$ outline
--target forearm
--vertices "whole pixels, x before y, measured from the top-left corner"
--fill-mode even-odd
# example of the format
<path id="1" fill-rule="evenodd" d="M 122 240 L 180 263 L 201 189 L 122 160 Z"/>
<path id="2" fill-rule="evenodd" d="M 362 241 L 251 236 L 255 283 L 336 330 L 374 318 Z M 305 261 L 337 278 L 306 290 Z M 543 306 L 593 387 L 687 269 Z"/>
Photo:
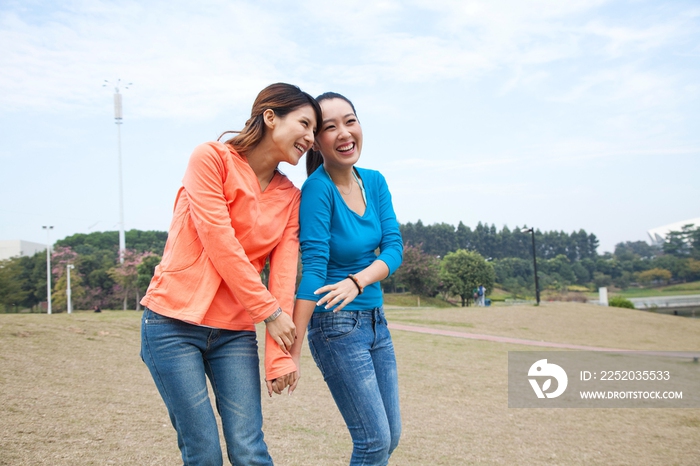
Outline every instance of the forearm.
<path id="1" fill-rule="evenodd" d="M 386 263 L 381 260 L 375 260 L 374 262 L 364 269 L 358 272 L 353 274 L 357 280 L 358 284 L 363 288 L 388 277 L 389 273 L 389 268 Z"/>
<path id="2" fill-rule="evenodd" d="M 294 360 L 298 361 L 300 356 L 307 327 L 316 306 L 316 302 L 303 299 L 297 299 L 294 308 L 293 319 L 296 329 L 296 335 L 297 337 L 291 348 L 290 352 Z"/>

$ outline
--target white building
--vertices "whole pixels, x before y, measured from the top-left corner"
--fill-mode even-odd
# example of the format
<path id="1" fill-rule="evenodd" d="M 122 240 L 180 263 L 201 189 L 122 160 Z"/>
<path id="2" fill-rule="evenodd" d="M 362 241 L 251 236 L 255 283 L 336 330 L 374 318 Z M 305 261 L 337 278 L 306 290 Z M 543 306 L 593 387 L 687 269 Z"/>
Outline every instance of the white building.
<path id="1" fill-rule="evenodd" d="M 696 218 L 678 222 L 648 230 L 648 234 L 650 238 L 652 245 L 662 245 L 665 241 L 667 235 L 672 231 L 681 231 L 684 226 L 689 225 L 694 225 L 694 227 L 700 227 L 700 218 Z"/>
<path id="2" fill-rule="evenodd" d="M 46 244 L 37 243 L 20 240 L 0 240 L 0 260 L 5 260 L 13 257 L 28 256 L 32 256 L 37 252 L 46 250 Z"/>

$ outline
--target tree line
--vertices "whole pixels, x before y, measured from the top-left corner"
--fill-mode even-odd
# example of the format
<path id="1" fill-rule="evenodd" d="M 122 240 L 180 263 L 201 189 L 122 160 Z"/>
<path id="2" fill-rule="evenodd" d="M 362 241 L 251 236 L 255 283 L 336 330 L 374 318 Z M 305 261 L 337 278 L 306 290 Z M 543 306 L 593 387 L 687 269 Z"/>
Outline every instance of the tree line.
<path id="1" fill-rule="evenodd" d="M 138 308 L 138 302 L 148 286 L 155 267 L 160 261 L 167 236 L 167 232 L 131 230 L 124 233 L 128 248 L 125 252 L 123 264 L 120 262 L 118 232 L 113 231 L 71 235 L 54 243 L 51 256 L 52 307 L 59 311 L 67 309 L 67 264 L 75 266 L 70 272 L 72 301 L 74 309 L 91 309 L 96 306 L 109 309 Z M 16 257 L 0 262 L 0 306 L 4 306 L 6 311 L 25 309 L 39 310 L 40 304 L 47 301 L 47 283 L 46 254 L 44 250 L 32 256 Z"/>
<path id="2" fill-rule="evenodd" d="M 597 254 L 599 242 L 595 235 L 582 229 L 569 233 L 561 231 L 534 231 L 540 290 L 595 289 L 606 285 L 624 289 L 631 287 L 700 280 L 700 227 L 688 224 L 679 231 L 670 232 L 662 246 L 653 246 L 643 241 L 617 243 L 614 253 Z M 444 223 L 425 225 L 419 222 L 400 225 L 406 249 L 402 266 L 394 279 L 386 283 L 393 289 L 404 289 L 434 296 L 441 292 L 439 271 L 442 258 L 461 250 L 476 252 L 493 266 L 496 285 L 514 294 L 534 295 L 534 267 L 532 253 L 532 235 L 526 227 L 510 229 L 506 226 L 499 230 L 493 225 L 479 223 L 473 230 L 460 222 L 457 227 Z M 423 271 L 406 277 L 406 271 L 419 269 Z M 433 268 L 425 265 L 433 261 Z"/>
<path id="3" fill-rule="evenodd" d="M 534 296 L 534 277 L 531 234 L 517 227 L 511 230 L 506 226 L 499 230 L 493 225 L 479 223 L 473 230 L 460 222 L 456 227 L 445 223 L 426 225 L 420 221 L 400 225 L 405 247 L 403 264 L 393 276 L 382 282 L 386 291 L 408 291 L 425 296 L 459 297 L 464 305 L 470 302 L 473 289 L 482 283 L 490 292 L 496 285 L 515 295 Z M 661 248 L 642 241 L 618 243 L 613 253 L 597 254 L 598 241 L 595 235 L 582 229 L 571 233 L 534 230 L 540 290 L 593 289 L 603 286 L 614 286 L 622 289 L 639 285 L 646 286 L 673 282 L 700 280 L 700 227 L 690 225 L 669 234 Z M 76 309 L 91 309 L 95 306 L 112 309 L 136 309 L 160 260 L 168 232 L 131 230 L 126 233 L 127 250 L 122 264 L 119 259 L 118 232 L 100 232 L 72 235 L 56 242 L 52 252 L 52 306 L 59 311 L 66 308 L 67 265 L 72 263 L 71 278 L 72 299 Z M 38 309 L 47 298 L 46 256 L 44 251 L 31 256 L 17 257 L 0 262 L 0 308 L 7 310 Z"/>

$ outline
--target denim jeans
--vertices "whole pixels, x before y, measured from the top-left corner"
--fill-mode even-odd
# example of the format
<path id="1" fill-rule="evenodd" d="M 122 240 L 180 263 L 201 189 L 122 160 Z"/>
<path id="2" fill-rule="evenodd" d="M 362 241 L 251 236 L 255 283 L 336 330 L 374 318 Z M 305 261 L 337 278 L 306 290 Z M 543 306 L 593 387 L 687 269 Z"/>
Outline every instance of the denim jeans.
<path id="1" fill-rule="evenodd" d="M 398 444 L 401 432 L 401 421 L 399 405 L 397 368 L 393 345 L 382 308 L 366 311 L 314 312 L 309 324 L 308 337 L 311 353 L 325 380 L 350 432 L 353 442 L 353 449 L 350 465 L 386 465 L 391 454 Z"/>
<path id="2" fill-rule="evenodd" d="M 197 326 L 163 316 L 146 308 L 142 317 L 141 357 L 149 369 L 168 410 L 171 422 L 177 433 L 178 442 L 184 465 L 222 465 L 223 461 L 216 419 L 209 398 L 206 382 L 208 376 L 214 392 L 217 410 L 221 418 L 229 461 L 237 465 L 273 465 L 264 440 L 262 429 L 261 389 L 256 334 L 251 331 L 233 331 Z"/>

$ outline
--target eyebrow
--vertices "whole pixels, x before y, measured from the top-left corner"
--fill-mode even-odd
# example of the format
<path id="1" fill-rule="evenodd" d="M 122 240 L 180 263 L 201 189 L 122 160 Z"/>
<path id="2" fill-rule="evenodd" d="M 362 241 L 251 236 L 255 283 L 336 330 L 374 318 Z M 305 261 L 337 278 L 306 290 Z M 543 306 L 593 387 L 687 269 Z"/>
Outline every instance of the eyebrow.
<path id="1" fill-rule="evenodd" d="M 342 119 L 352 116 L 357 116 L 352 112 L 351 112 L 347 114 L 342 116 Z M 322 124 L 324 124 L 330 121 L 331 121 L 335 120 L 333 118 L 329 118 L 322 121 Z"/>

